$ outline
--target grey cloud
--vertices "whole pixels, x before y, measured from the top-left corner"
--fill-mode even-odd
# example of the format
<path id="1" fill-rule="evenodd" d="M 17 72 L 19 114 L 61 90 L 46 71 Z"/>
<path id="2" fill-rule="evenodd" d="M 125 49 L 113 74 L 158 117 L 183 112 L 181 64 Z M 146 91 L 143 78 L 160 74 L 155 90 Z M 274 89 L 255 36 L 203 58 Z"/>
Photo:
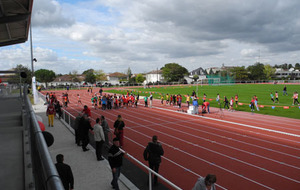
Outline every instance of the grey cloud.
<path id="1" fill-rule="evenodd" d="M 251 1 L 185 1 L 158 1 L 154 4 L 149 2 L 148 6 L 140 6 L 139 16 L 150 25 L 154 26 L 153 22 L 166 27 L 158 27 L 153 29 L 159 29 L 158 32 L 173 32 L 189 41 L 200 40 L 215 40 L 232 39 L 252 43 L 260 43 L 265 45 L 272 51 L 291 51 L 300 49 L 300 44 L 295 42 L 295 35 L 297 35 L 299 30 L 300 5 L 300 1 L 273 0 L 257 1 L 259 0 Z M 290 45 L 277 47 L 277 44 L 282 42 Z"/>
<path id="2" fill-rule="evenodd" d="M 74 19 L 64 15 L 64 12 L 60 4 L 59 5 L 56 1 L 50 0 L 35 0 L 34 3 L 32 14 L 32 20 L 33 26 L 38 27 L 65 27 L 74 24 Z"/>

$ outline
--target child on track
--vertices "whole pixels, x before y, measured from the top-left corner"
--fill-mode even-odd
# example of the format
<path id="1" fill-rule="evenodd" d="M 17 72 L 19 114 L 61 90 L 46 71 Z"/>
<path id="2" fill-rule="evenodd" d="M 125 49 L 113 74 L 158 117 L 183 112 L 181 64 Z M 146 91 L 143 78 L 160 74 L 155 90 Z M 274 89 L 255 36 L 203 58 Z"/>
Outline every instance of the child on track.
<path id="1" fill-rule="evenodd" d="M 78 98 L 77 105 L 78 106 L 79 106 L 79 102 L 82 106 L 81 98 L 79 94 L 77 94 L 77 100 Z"/>

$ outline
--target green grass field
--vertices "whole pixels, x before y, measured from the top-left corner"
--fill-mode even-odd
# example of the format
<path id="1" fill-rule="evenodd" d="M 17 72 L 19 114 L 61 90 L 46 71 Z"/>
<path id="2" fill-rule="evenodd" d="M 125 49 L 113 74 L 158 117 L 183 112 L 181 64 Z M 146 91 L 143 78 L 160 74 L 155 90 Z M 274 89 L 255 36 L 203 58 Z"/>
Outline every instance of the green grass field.
<path id="1" fill-rule="evenodd" d="M 238 84 L 234 85 L 223 85 L 217 86 L 199 85 L 197 92 L 197 87 L 193 85 L 176 86 L 160 87 L 154 87 L 146 89 L 142 88 L 133 88 L 129 90 L 136 94 L 138 93 L 142 96 L 149 96 L 149 92 L 153 92 L 153 98 L 160 99 L 161 95 L 170 94 L 182 94 L 184 103 L 186 101 L 184 95 L 191 95 L 193 90 L 198 94 L 199 100 L 199 104 L 202 104 L 202 99 L 204 92 L 207 96 L 207 100 L 211 103 L 211 107 L 219 107 L 215 99 L 216 99 L 217 93 L 219 93 L 222 100 L 225 95 L 229 99 L 238 93 L 240 103 L 244 103 L 244 105 L 240 105 L 234 110 L 245 111 L 250 112 L 249 103 L 255 94 L 258 98 L 259 105 L 264 105 L 264 108 L 260 108 L 260 111 L 255 111 L 256 113 L 272 115 L 300 119 L 300 110 L 299 106 L 292 106 L 292 96 L 294 91 L 300 92 L 300 85 L 286 85 L 287 87 L 288 96 L 283 96 L 283 89 L 284 85 L 278 84 Z M 275 91 L 277 91 L 279 95 L 279 103 L 272 103 L 270 96 L 271 91 L 275 96 Z M 127 90 L 110 90 L 110 92 L 124 94 L 126 94 Z M 284 109 L 283 106 L 289 106 L 289 109 Z M 276 106 L 273 110 L 272 106 Z"/>

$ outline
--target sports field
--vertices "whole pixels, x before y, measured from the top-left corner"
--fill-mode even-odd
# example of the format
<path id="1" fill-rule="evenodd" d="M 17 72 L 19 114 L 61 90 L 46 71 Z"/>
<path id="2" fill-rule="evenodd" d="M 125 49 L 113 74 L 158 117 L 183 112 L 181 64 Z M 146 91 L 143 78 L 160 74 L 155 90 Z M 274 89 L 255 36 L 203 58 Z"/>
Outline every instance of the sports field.
<path id="1" fill-rule="evenodd" d="M 109 90 L 109 92 L 124 94 L 129 90 L 130 92 L 132 90 L 135 94 L 138 93 L 142 96 L 147 95 L 148 97 L 150 92 L 154 93 L 153 94 L 154 98 L 160 99 L 163 94 L 164 97 L 167 93 L 170 94 L 181 94 L 183 97 L 183 103 L 186 103 L 185 95 L 191 95 L 194 89 L 199 98 L 199 104 L 201 104 L 204 93 L 207 95 L 207 101 L 211 102 L 211 107 L 221 107 L 217 104 L 216 99 L 217 93 L 219 93 L 222 100 L 225 96 L 229 99 L 237 94 L 239 97 L 239 103 L 243 104 L 234 109 L 238 111 L 245 111 L 250 112 L 249 104 L 252 98 L 255 94 L 258 98 L 258 103 L 260 107 L 260 111 L 255 111 L 256 113 L 300 119 L 300 107 L 297 105 L 292 105 L 293 101 L 292 96 L 295 91 L 300 92 L 300 85 L 294 85 L 290 84 L 286 85 L 288 94 L 287 96 L 283 96 L 283 89 L 285 85 L 279 84 L 237 84 L 235 85 L 222 85 L 218 86 L 200 85 L 199 84 L 198 89 L 196 85 L 168 86 L 151 86 L 151 88 L 143 89 L 145 88 L 130 88 L 113 90 Z M 270 96 L 271 91 L 275 97 L 276 90 L 279 95 L 279 103 L 272 103 Z M 220 106 L 223 107 L 223 104 Z"/>

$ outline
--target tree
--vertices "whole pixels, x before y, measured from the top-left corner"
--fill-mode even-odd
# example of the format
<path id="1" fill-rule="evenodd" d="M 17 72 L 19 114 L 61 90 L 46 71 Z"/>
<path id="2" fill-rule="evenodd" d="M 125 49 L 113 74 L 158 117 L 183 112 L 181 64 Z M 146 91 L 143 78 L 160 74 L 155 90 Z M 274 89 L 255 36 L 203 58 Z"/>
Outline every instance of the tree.
<path id="1" fill-rule="evenodd" d="M 132 75 L 132 72 L 130 68 L 131 67 L 128 67 L 127 71 L 126 75 L 127 73 L 127 78 L 129 82 Z"/>
<path id="2" fill-rule="evenodd" d="M 271 79 L 275 74 L 276 69 L 270 65 L 268 64 L 266 65 L 264 65 L 264 71 L 266 78 L 267 79 Z"/>
<path id="3" fill-rule="evenodd" d="M 136 78 L 136 82 L 139 83 L 143 83 L 145 81 L 145 77 L 141 74 L 137 74 Z"/>
<path id="4" fill-rule="evenodd" d="M 36 80 L 39 82 L 43 83 L 43 81 L 46 85 L 47 88 L 47 83 L 50 82 L 51 82 L 55 79 L 56 75 L 55 77 L 55 72 L 51 70 L 44 69 L 40 69 L 36 71 L 35 72 Z"/>
<path id="5" fill-rule="evenodd" d="M 300 64 L 298 63 L 295 64 L 295 69 L 299 69 L 298 70 L 300 69 Z"/>
<path id="6" fill-rule="evenodd" d="M 88 72 L 85 74 L 85 82 L 90 83 L 92 84 L 96 82 L 96 77 L 92 71 Z"/>
<path id="7" fill-rule="evenodd" d="M 26 67 L 22 65 L 17 65 L 15 69 L 14 67 L 13 70 L 17 71 L 19 73 L 17 73 L 11 77 L 8 81 L 10 83 L 20 83 L 20 72 L 25 72 L 27 76 L 26 78 L 21 78 L 21 83 L 25 83 L 31 85 L 32 81 L 32 74 L 31 70 Z"/>
<path id="8" fill-rule="evenodd" d="M 169 82 L 174 81 L 179 81 L 184 78 L 184 76 L 188 74 L 188 70 L 180 65 L 176 63 L 167 63 L 169 64 L 165 64 L 165 66 L 160 69 L 164 72 L 162 74 L 165 80 Z"/>
<path id="9" fill-rule="evenodd" d="M 87 70 L 86 70 L 81 74 L 85 75 L 90 72 L 92 72 L 93 74 L 94 70 L 95 69 L 89 69 Z"/>
<path id="10" fill-rule="evenodd" d="M 248 67 L 247 69 L 250 73 L 250 79 L 253 80 L 261 80 L 266 79 L 266 76 L 264 72 L 264 64 L 258 62 L 253 65 Z"/>
<path id="11" fill-rule="evenodd" d="M 103 70 L 96 70 L 95 69 L 94 74 L 96 78 L 96 81 L 106 81 L 107 79 L 106 75 Z"/>
<path id="12" fill-rule="evenodd" d="M 248 73 L 244 66 L 240 67 L 236 67 L 232 68 L 231 72 L 235 79 L 236 80 L 241 80 L 239 81 L 248 80 L 249 78 Z"/>
<path id="13" fill-rule="evenodd" d="M 72 82 L 80 82 L 80 81 L 78 77 L 78 71 L 74 70 L 73 69 L 72 73 L 70 72 L 69 74 L 71 78 Z"/>

